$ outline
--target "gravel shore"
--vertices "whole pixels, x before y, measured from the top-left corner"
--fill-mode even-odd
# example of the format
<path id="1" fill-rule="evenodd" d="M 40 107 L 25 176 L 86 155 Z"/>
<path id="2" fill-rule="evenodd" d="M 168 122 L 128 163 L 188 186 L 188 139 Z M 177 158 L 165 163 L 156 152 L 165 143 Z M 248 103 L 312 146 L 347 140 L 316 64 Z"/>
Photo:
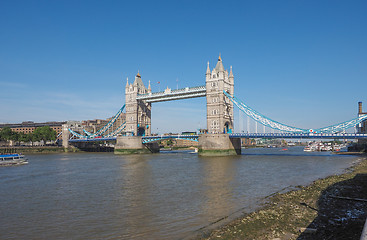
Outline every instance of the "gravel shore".
<path id="1" fill-rule="evenodd" d="M 300 240 L 309 239 L 359 239 L 367 216 L 367 157 L 362 155 L 360 161 L 340 175 L 336 175 L 314 181 L 310 186 L 296 186 L 294 190 L 284 193 L 276 194 L 268 198 L 268 202 L 259 210 L 239 218 L 224 226 L 209 232 L 202 232 L 198 239 L 275 239 L 273 240 L 294 239 Z"/>

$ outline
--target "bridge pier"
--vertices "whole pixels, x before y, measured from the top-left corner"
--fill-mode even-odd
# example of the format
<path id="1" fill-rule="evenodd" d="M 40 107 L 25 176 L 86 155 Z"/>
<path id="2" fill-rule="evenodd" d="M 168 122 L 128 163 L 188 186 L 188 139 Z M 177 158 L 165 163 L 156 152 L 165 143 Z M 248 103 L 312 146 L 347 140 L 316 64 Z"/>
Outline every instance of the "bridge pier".
<path id="1" fill-rule="evenodd" d="M 154 153 L 158 153 L 159 151 L 159 147 L 158 143 L 155 142 L 143 144 L 142 141 L 142 137 L 140 136 L 118 136 L 116 139 L 116 143 L 114 153 L 117 154 L 137 154 Z"/>
<path id="2" fill-rule="evenodd" d="M 70 134 L 68 130 L 68 126 L 67 124 L 63 124 L 62 127 L 62 146 L 66 149 L 70 148 L 69 147 L 69 142 Z"/>
<path id="3" fill-rule="evenodd" d="M 201 134 L 198 139 L 199 143 L 198 150 L 198 154 L 202 156 L 219 156 L 236 155 L 240 155 L 241 153 L 241 139 L 239 138 L 229 138 L 229 134 Z"/>

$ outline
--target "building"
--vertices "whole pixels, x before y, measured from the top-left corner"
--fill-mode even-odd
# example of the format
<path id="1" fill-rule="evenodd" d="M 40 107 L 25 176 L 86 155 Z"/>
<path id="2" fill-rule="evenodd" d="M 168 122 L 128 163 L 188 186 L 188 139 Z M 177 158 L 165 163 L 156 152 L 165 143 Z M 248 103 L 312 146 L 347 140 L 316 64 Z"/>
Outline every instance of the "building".
<path id="1" fill-rule="evenodd" d="M 364 121 L 357 125 L 357 132 L 360 133 L 367 133 L 367 120 Z M 367 114 L 367 112 L 363 112 L 362 109 L 362 102 L 358 102 L 358 117 L 362 116 Z"/>
<path id="2" fill-rule="evenodd" d="M 229 98 L 225 96 L 223 90 L 233 96 L 234 92 L 234 77 L 231 66 L 229 74 L 224 68 L 221 57 L 219 55 L 218 61 L 215 68 L 210 72 L 209 62 L 208 62 L 206 74 L 206 88 L 207 110 L 207 125 L 208 133 L 232 133 L 234 125 L 233 122 L 233 102 Z"/>
<path id="3" fill-rule="evenodd" d="M 246 138 L 242 138 L 241 140 L 242 142 L 242 146 L 251 146 L 256 145 L 256 143 L 255 139 Z"/>
<path id="4" fill-rule="evenodd" d="M 81 123 L 83 127 L 83 129 L 91 133 L 95 133 L 102 128 L 107 124 L 113 119 L 113 115 L 112 117 L 108 118 L 105 120 L 101 119 L 87 120 L 82 121 Z M 120 115 L 113 124 L 106 132 L 107 134 L 114 131 L 120 127 L 126 120 L 126 115 L 125 113 L 121 113 Z"/>
<path id="5" fill-rule="evenodd" d="M 95 133 L 96 132 L 101 128 L 108 123 L 108 120 L 96 119 L 92 120 L 85 120 L 81 122 L 81 124 L 85 130 L 91 133 Z"/>
<path id="6" fill-rule="evenodd" d="M 196 147 L 198 146 L 198 142 L 189 140 L 187 139 L 175 139 L 175 145 L 173 146 L 178 147 L 192 147 L 192 146 Z"/>
<path id="7" fill-rule="evenodd" d="M 198 146 L 198 142 L 189 140 L 187 139 L 164 139 L 160 141 L 160 145 L 162 146 L 169 147 L 177 147 L 181 148 L 190 147 L 196 147 Z"/>
<path id="8" fill-rule="evenodd" d="M 67 122 L 52 122 L 36 123 L 32 121 L 27 121 L 25 122 L 13 124 L 0 124 L 0 128 L 9 127 L 13 132 L 22 133 L 26 134 L 33 133 L 34 130 L 39 127 L 48 126 L 52 129 L 56 131 L 59 140 L 60 138 L 61 140 L 62 125 L 66 123 Z"/>
<path id="9" fill-rule="evenodd" d="M 135 134 L 139 136 L 147 136 L 151 135 L 151 103 L 146 102 L 137 100 L 137 95 L 148 94 L 152 92 L 150 82 L 147 89 L 142 81 L 141 76 L 138 72 L 133 83 L 129 84 L 128 79 L 126 85 L 125 89 L 125 93 L 126 125 L 126 131 Z"/>

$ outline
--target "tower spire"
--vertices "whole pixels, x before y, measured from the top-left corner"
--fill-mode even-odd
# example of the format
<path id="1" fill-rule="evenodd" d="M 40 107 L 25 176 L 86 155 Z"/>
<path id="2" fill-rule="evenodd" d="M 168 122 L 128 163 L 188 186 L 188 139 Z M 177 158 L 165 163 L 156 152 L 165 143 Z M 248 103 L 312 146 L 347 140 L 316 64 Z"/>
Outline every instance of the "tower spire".
<path id="1" fill-rule="evenodd" d="M 230 72 L 229 77 L 233 77 L 231 78 L 235 77 L 233 75 L 232 69 L 232 66 L 230 66 Z"/>
<path id="2" fill-rule="evenodd" d="M 224 72 L 224 69 L 221 57 L 221 55 L 219 55 L 218 61 L 216 67 L 215 67 L 217 72 Z"/>
<path id="3" fill-rule="evenodd" d="M 148 92 L 149 93 L 151 93 L 152 89 L 151 91 L 151 82 L 150 84 L 151 81 L 149 79 Z"/>
<path id="4" fill-rule="evenodd" d="M 129 85 L 128 81 L 128 77 L 125 79 L 127 80 L 126 85 L 127 88 Z"/>
<path id="5" fill-rule="evenodd" d="M 206 74 L 210 74 L 210 73 L 209 60 L 207 63 L 207 67 Z"/>

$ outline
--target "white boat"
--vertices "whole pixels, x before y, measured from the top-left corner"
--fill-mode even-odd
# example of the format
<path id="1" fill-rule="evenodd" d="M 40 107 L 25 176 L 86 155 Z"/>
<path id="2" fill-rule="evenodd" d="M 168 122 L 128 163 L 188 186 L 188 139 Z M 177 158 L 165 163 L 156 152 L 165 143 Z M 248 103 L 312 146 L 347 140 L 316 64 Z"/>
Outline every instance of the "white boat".
<path id="1" fill-rule="evenodd" d="M 306 152 L 321 151 L 347 151 L 347 146 L 346 144 L 336 145 L 338 144 L 332 145 L 331 143 L 313 142 L 304 148 L 305 153 Z"/>
<path id="2" fill-rule="evenodd" d="M 304 148 L 304 151 L 307 152 L 311 152 L 314 150 L 310 149 L 312 148 L 308 146 Z"/>
<path id="3" fill-rule="evenodd" d="M 26 158 L 21 154 L 4 154 L 0 155 L 0 166 L 13 166 L 27 164 L 28 162 Z"/>

